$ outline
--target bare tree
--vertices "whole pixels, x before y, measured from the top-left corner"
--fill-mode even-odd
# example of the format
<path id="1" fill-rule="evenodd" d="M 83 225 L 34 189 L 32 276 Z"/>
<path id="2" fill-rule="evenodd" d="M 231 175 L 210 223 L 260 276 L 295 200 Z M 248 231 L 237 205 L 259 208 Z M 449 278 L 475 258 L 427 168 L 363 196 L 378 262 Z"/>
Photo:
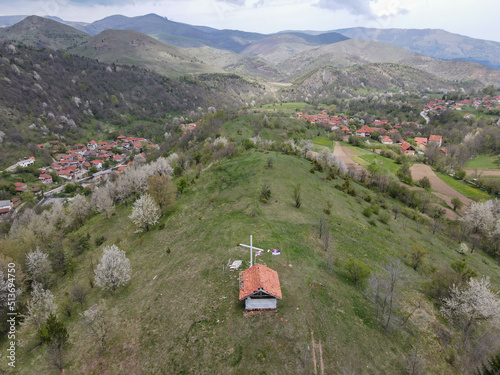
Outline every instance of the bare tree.
<path id="1" fill-rule="evenodd" d="M 318 221 L 316 226 L 318 230 L 318 234 L 320 239 L 322 238 L 323 234 L 327 229 L 328 225 L 328 221 L 326 217 L 324 216 L 319 216 Z"/>
<path id="2" fill-rule="evenodd" d="M 331 233 L 329 227 L 327 223 L 323 236 L 323 249 L 325 252 L 328 251 L 330 245 L 331 239 Z"/>
<path id="3" fill-rule="evenodd" d="M 397 204 L 395 205 L 391 208 L 391 209 L 394 214 L 394 220 L 397 220 L 398 215 L 401 213 L 401 207 Z"/>
<path id="4" fill-rule="evenodd" d="M 387 332 L 394 318 L 394 311 L 398 302 L 399 296 L 399 292 L 402 282 L 401 262 L 398 260 L 386 266 L 383 273 L 377 273 L 372 275 L 369 280 L 369 293 L 372 299 L 374 300 L 376 309 L 375 314 L 376 319 L 383 325 L 385 331 Z"/>
<path id="5" fill-rule="evenodd" d="M 84 317 L 84 323 L 93 339 L 99 346 L 102 351 L 106 349 L 106 342 L 109 334 L 110 324 L 107 311 L 105 306 L 102 302 L 100 305 L 94 305 L 83 313 Z"/>
<path id="6" fill-rule="evenodd" d="M 73 296 L 74 300 L 80 304 L 81 308 L 83 308 L 83 303 L 85 302 L 88 292 L 88 291 L 83 285 L 79 284 L 75 284 L 71 289 L 71 295 Z"/>
<path id="7" fill-rule="evenodd" d="M 95 281 L 96 285 L 106 290 L 114 290 L 118 287 L 126 284 L 130 281 L 131 275 L 131 270 L 129 258 L 126 258 L 125 252 L 121 250 L 115 245 L 105 246 L 102 258 L 95 271 Z"/>
<path id="8" fill-rule="evenodd" d="M 129 217 L 136 226 L 139 233 L 144 230 L 148 231 L 151 226 L 155 225 L 160 217 L 160 209 L 156 203 L 153 199 L 149 194 L 145 193 L 134 203 L 133 209 L 131 214 Z"/>
<path id="9" fill-rule="evenodd" d="M 26 256 L 26 261 L 27 271 L 33 281 L 35 281 L 41 284 L 45 284 L 50 274 L 52 268 L 47 254 L 45 253 L 37 247 L 35 251 L 29 252 Z"/>

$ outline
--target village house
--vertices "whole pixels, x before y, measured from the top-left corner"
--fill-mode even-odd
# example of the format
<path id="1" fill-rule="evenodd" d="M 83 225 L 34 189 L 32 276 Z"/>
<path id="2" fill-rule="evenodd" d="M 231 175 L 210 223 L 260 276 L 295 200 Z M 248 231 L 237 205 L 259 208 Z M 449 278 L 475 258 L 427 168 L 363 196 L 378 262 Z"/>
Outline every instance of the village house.
<path id="1" fill-rule="evenodd" d="M 381 143 L 386 145 L 390 145 L 394 144 L 393 140 L 388 136 L 383 136 L 381 139 Z"/>
<path id="2" fill-rule="evenodd" d="M 9 200 L 0 200 L 0 214 L 8 214 L 13 209 L 13 205 L 11 201 Z"/>
<path id="3" fill-rule="evenodd" d="M 15 184 L 14 182 L 16 193 L 21 193 L 27 190 L 27 184 L 22 182 L 16 182 Z"/>
<path id="4" fill-rule="evenodd" d="M 420 146 L 426 146 L 428 142 L 428 139 L 424 137 L 415 137 L 414 139 L 417 145 Z"/>
<path id="5" fill-rule="evenodd" d="M 282 298 L 281 288 L 277 272 L 261 264 L 257 264 L 239 273 L 240 278 L 239 301 L 245 301 L 245 310 L 249 311 L 256 310 L 273 310 L 277 308 L 277 299 L 281 300 Z"/>
<path id="6" fill-rule="evenodd" d="M 49 184 L 52 183 L 52 177 L 50 175 L 46 174 L 40 174 L 39 179 L 40 180 L 45 184 Z"/>
<path id="7" fill-rule="evenodd" d="M 409 143 L 405 141 L 402 141 L 401 146 L 401 153 L 405 155 L 415 155 L 415 150 L 413 146 Z"/>
<path id="8" fill-rule="evenodd" d="M 30 158 L 23 160 L 19 162 L 18 161 L 18 166 L 19 166 L 23 168 L 29 166 L 29 165 L 33 165 L 35 161 L 35 157 L 30 157 Z"/>
<path id="9" fill-rule="evenodd" d="M 438 135 L 430 135 L 429 139 L 429 143 L 432 142 L 436 142 L 440 147 L 442 144 L 442 136 Z"/>
<path id="10" fill-rule="evenodd" d="M 99 159 L 95 159 L 97 160 L 92 160 L 90 163 L 98 169 L 102 169 L 102 163 L 103 161 Z"/>

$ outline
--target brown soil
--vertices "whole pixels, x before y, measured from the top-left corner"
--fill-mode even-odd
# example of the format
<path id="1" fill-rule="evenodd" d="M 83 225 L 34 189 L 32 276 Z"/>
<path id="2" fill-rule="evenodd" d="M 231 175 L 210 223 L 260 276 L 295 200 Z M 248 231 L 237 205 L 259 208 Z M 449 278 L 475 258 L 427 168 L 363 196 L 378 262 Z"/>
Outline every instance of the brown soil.
<path id="1" fill-rule="evenodd" d="M 432 170 L 428 165 L 420 164 L 415 164 L 410 168 L 413 180 L 419 180 L 424 177 L 428 177 L 430 181 L 432 189 L 438 191 L 433 193 L 435 195 L 442 199 L 451 207 L 453 206 L 451 202 L 452 198 L 456 197 L 460 199 L 464 205 L 460 212 L 464 213 L 468 206 L 470 206 L 473 201 L 449 186 L 440 179 Z"/>

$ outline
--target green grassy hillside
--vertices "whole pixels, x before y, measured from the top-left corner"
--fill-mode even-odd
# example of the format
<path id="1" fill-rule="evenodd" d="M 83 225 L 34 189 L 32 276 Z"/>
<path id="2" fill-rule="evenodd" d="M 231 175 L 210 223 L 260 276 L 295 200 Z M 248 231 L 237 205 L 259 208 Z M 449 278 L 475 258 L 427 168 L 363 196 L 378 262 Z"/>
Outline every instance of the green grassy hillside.
<path id="1" fill-rule="evenodd" d="M 92 288 L 84 310 L 104 299 L 111 322 L 107 350 L 101 353 L 85 332 L 80 307 L 75 306 L 72 316 L 65 319 L 70 337 L 65 366 L 73 374 L 312 374 L 315 359 L 319 370 L 322 358 L 325 374 L 337 373 L 344 365 L 366 374 L 402 374 L 412 338 L 408 331 L 420 338 L 419 349 L 427 370 L 441 374 L 452 374 L 446 359 L 447 353 L 436 334 L 446 329 L 431 303 L 421 294 L 421 283 L 429 278 L 404 265 L 405 280 L 401 310 L 404 317 L 420 303 L 420 308 L 403 329 L 398 325 L 386 335 L 374 317 L 374 305 L 349 278 L 344 266 L 350 257 L 363 261 L 374 273 L 395 259 L 404 259 L 412 245 L 417 244 L 429 250 L 427 264 L 445 267 L 463 257 L 455 251 L 457 244 L 441 235 L 432 236 L 427 229 L 402 215 L 386 224 L 374 219 L 372 225 L 361 212 L 369 203 L 336 190 L 334 185 L 343 181 L 329 181 L 319 174 L 310 174 L 310 162 L 296 156 L 250 151 L 233 158 L 215 163 L 198 178 L 176 202 L 173 212 L 163 219 L 164 228 L 137 235 L 128 219 L 131 206 L 121 206 L 109 221 L 101 215 L 94 216 L 78 231 L 91 234 L 92 240 L 104 235 L 104 244 L 81 255 L 74 273 L 63 277 L 54 291 L 59 304 L 75 282 L 89 286 L 89 264 L 101 256 L 103 245 L 115 244 L 125 251 L 131 262 L 133 273 L 131 284 L 113 293 Z M 257 261 L 277 270 L 284 295 L 277 311 L 247 317 L 238 298 L 238 274 L 222 270 L 229 260 L 242 259 L 246 269 L 249 258 L 247 250 L 236 245 L 248 241 L 251 234 L 257 247 L 282 249 L 282 256 L 273 256 L 267 252 Z M 45 373 L 44 349 L 25 329 L 21 335 L 24 345 L 18 349 L 17 375 Z M 494 287 L 500 286 L 499 266 L 479 253 L 466 256 L 468 264 L 480 274 L 491 274 Z M 328 251 L 324 251 L 315 226 L 329 199 L 334 204 L 329 219 L 332 238 Z M 259 203 L 259 192 L 263 183 L 271 187 L 271 201 L 266 204 Z M 302 207 L 294 208 L 292 193 L 297 183 L 301 183 Z M 316 350 L 313 358 L 311 337 L 312 333 L 317 344 L 321 341 L 322 353 Z M 266 168 L 269 156 L 274 159 L 273 168 Z M 355 186 L 358 194 L 363 194 L 363 188 Z"/>

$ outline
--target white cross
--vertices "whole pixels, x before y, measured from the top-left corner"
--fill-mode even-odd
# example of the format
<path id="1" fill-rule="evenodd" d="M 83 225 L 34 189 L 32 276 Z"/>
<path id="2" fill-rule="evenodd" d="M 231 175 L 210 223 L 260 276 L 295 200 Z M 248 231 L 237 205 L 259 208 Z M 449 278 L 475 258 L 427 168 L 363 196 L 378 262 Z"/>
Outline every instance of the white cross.
<path id="1" fill-rule="evenodd" d="M 252 243 L 252 235 L 250 235 L 250 245 L 243 244 L 239 244 L 239 246 L 246 247 L 246 248 L 250 248 L 250 267 L 252 267 L 253 263 L 253 249 L 260 250 L 260 251 L 264 251 L 264 250 L 253 246 Z"/>

